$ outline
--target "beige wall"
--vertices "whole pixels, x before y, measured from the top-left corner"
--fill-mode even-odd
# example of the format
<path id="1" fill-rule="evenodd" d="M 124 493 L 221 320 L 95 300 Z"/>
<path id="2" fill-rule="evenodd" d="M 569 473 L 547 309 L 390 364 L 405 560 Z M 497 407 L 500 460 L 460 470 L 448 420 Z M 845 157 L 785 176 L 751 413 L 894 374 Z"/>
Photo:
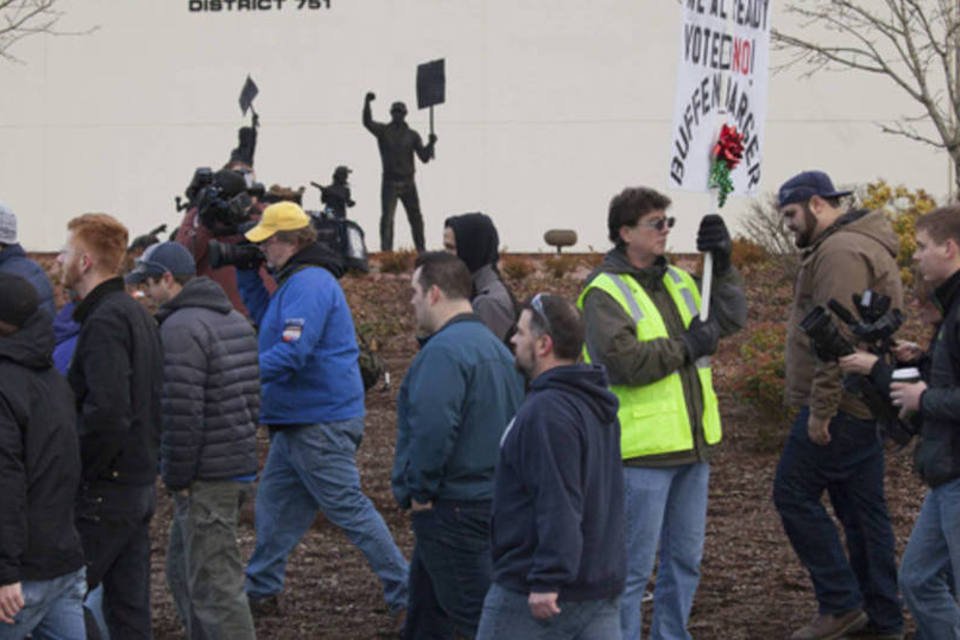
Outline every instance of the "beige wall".
<path id="1" fill-rule="evenodd" d="M 222 165 L 234 145 L 241 120 L 236 100 L 245 75 L 251 73 L 261 88 L 255 105 L 263 120 L 255 165 L 261 182 L 297 185 L 327 181 L 336 164 L 352 166 L 356 217 L 368 234 L 368 248 L 377 249 L 379 162 L 374 140 L 359 124 L 363 95 L 369 88 L 378 93 L 374 116 L 383 121 L 390 101 L 401 98 L 414 107 L 414 70 L 419 62 L 446 57 L 448 103 L 436 109 L 437 161 L 417 170 L 429 246 L 440 246 L 442 219 L 451 214 L 481 209 L 494 217 L 509 250 L 543 250 L 542 231 L 556 226 L 577 229 L 581 250 L 606 248 L 605 211 L 610 197 L 627 183 L 666 189 L 680 10 L 679 3 L 623 0 L 570 3 L 524 0 L 508 3 L 473 0 L 331 0 L 330 10 L 295 10 L 299 0 L 285 0 L 282 11 L 190 13 L 187 0 L 60 0 L 67 13 L 62 29 L 100 28 L 90 36 L 26 39 L 14 51 L 26 64 L 0 63 L 0 197 L 19 214 L 23 244 L 42 251 L 60 247 L 66 220 L 80 212 L 98 210 L 118 215 L 137 235 L 162 222 L 176 223 L 172 197 L 182 192 L 196 165 Z M 917 110 L 887 83 L 850 74 L 821 74 L 812 80 L 785 73 L 771 77 L 761 190 L 770 191 L 796 170 L 816 167 L 829 171 L 838 182 L 855 183 L 882 177 L 944 195 L 949 187 L 949 166 L 943 153 L 880 133 L 875 122 Z M 670 192 L 680 222 L 670 242 L 673 250 L 691 250 L 697 222 L 708 206 L 707 195 Z M 400 209 L 397 224 L 397 243 L 410 246 L 409 231 Z M 749 201 L 735 196 L 722 212 L 734 219 Z M 427 113 L 411 110 L 410 123 L 426 135 Z M 318 203 L 311 187 L 306 203 Z"/>

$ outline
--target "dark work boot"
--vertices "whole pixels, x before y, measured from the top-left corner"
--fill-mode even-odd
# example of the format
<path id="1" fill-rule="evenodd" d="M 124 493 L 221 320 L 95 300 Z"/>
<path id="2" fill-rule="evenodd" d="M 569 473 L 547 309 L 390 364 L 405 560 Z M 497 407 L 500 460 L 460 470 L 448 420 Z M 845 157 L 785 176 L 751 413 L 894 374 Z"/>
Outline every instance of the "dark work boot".
<path id="1" fill-rule="evenodd" d="M 279 599 L 277 595 L 273 595 L 261 598 L 258 598 L 248 595 L 248 601 L 251 614 L 255 619 L 266 618 L 279 617 L 281 614 Z"/>
<path id="2" fill-rule="evenodd" d="M 790 636 L 790 640 L 839 640 L 849 634 L 860 630 L 867 624 L 868 616 L 860 609 L 856 609 L 836 614 L 821 614 L 815 617 L 813 621 L 795 632 Z"/>

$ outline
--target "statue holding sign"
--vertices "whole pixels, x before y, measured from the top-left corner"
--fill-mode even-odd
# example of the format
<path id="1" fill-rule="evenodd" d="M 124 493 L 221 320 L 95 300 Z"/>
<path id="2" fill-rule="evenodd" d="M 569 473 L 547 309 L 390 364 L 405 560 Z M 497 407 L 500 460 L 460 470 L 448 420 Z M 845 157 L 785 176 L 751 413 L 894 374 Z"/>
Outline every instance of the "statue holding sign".
<path id="1" fill-rule="evenodd" d="M 407 125 L 405 118 L 408 110 L 403 102 L 394 102 L 390 108 L 391 120 L 388 124 L 376 122 L 372 119 L 371 104 L 375 97 L 374 92 L 367 92 L 363 112 L 363 125 L 377 138 L 383 171 L 382 176 L 381 199 L 382 211 L 380 223 L 381 251 L 393 250 L 393 221 L 398 199 L 403 203 L 411 228 L 414 244 L 418 254 L 425 250 L 423 218 L 421 214 L 418 193 L 414 178 L 415 168 L 414 152 L 425 164 L 434 157 L 434 148 L 437 138 L 432 132 L 429 136 L 428 143 L 424 146 L 421 136 Z"/>

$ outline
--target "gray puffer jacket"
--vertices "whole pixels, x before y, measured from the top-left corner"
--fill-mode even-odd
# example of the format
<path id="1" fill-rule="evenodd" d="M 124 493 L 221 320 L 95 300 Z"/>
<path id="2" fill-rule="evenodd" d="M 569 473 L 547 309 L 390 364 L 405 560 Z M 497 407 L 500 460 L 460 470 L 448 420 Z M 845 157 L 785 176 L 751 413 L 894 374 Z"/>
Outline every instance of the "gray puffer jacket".
<path id="1" fill-rule="evenodd" d="M 256 450 L 256 430 L 260 404 L 260 391 L 257 342 L 254 331 L 247 319 L 235 310 L 220 285 L 205 276 L 189 280 L 178 295 L 160 307 L 156 316 L 161 325 L 161 338 L 164 352 L 163 425 L 161 440 L 161 473 L 165 484 L 172 490 L 184 489 L 197 480 L 222 480 L 255 474 L 258 468 Z"/>

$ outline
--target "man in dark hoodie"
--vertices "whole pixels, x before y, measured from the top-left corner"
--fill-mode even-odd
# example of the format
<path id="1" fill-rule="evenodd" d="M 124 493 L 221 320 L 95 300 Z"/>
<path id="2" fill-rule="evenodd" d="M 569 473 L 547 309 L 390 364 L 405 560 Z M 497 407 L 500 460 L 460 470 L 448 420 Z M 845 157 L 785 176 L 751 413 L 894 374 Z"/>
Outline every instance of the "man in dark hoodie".
<path id="1" fill-rule="evenodd" d="M 82 467 L 82 485 L 78 494 L 77 523 L 87 562 L 87 579 L 91 588 L 103 583 L 104 609 L 111 638 L 151 638 L 149 524 L 155 508 L 155 483 L 159 457 L 160 409 L 163 363 L 157 325 L 148 312 L 127 293 L 120 272 L 128 243 L 127 229 L 107 214 L 85 214 L 68 222 L 68 239 L 60 256 L 63 284 L 81 298 L 73 316 L 82 324 L 68 376 L 76 398 Z"/>
<path id="2" fill-rule="evenodd" d="M 471 273 L 473 284 L 471 304 L 475 312 L 489 329 L 503 341 L 509 340 L 511 330 L 515 327 L 517 316 L 516 302 L 512 294 L 500 277 L 497 265 L 499 260 L 499 237 L 492 220 L 485 214 L 478 212 L 449 217 L 445 222 L 443 241 L 445 250 L 458 256 L 467 266 Z"/>
<path id="3" fill-rule="evenodd" d="M 243 565 L 236 536 L 240 504 L 250 496 L 257 471 L 256 432 L 260 401 L 257 341 L 252 325 L 233 307 L 220 285 L 206 277 L 196 277 L 195 261 L 185 247 L 175 242 L 165 242 L 149 247 L 126 278 L 127 284 L 144 285 L 145 294 L 159 306 L 155 316 L 160 324 L 164 354 L 163 425 L 161 440 L 161 477 L 176 502 L 166 561 L 168 583 L 188 638 L 221 638 L 254 639 L 255 632 L 243 583 Z"/>
<path id="4" fill-rule="evenodd" d="M 607 232 L 615 245 L 589 280 L 579 299 L 586 323 L 585 360 L 606 366 L 613 393 L 618 397 L 625 493 L 628 574 L 621 604 L 621 623 L 624 640 L 639 640 L 641 631 L 641 600 L 660 549 L 650 638 L 690 639 L 687 625 L 699 578 L 706 524 L 710 452 L 721 440 L 721 425 L 708 357 L 716 350 L 719 338 L 741 329 L 746 321 L 746 302 L 740 278 L 730 261 L 731 241 L 722 218 L 711 214 L 702 219 L 697 238 L 698 250 L 712 252 L 715 266 L 710 319 L 704 323 L 699 317 L 700 290 L 695 278 L 665 260 L 666 241 L 675 220 L 665 214 L 671 200 L 651 188 L 627 188 L 610 201 Z"/>
<path id="5" fill-rule="evenodd" d="M 23 638 L 32 633 L 35 638 L 84 638 L 83 598 L 86 591 L 82 548 L 74 522 L 74 501 L 80 478 L 80 464 L 72 394 L 66 382 L 52 366 L 53 335 L 50 318 L 39 306 L 39 298 L 32 284 L 18 276 L 0 272 L 0 492 L 3 496 L 3 507 L 0 511 L 0 638 Z"/>
<path id="6" fill-rule="evenodd" d="M 27 256 L 23 248 L 18 242 L 17 219 L 14 213 L 4 204 L 0 202 L 0 272 L 8 273 L 19 276 L 29 281 L 34 287 L 38 293 L 40 306 L 48 315 L 51 320 L 56 314 L 53 289 L 49 279 L 41 266 Z"/>
<path id="7" fill-rule="evenodd" d="M 318 243 L 308 215 L 294 202 L 279 202 L 266 208 L 258 225 L 246 233 L 247 240 L 258 244 L 277 280 L 277 288 L 271 296 L 254 269 L 238 269 L 238 280 L 244 301 L 259 329 L 259 362 L 262 387 L 261 422 L 270 428 L 270 448 L 256 496 L 256 545 L 247 567 L 246 589 L 254 615 L 279 614 L 278 595 L 282 592 L 287 558 L 314 520 L 318 508 L 359 548 L 381 581 L 389 610 L 398 620 L 407 606 L 408 566 L 381 515 L 362 490 L 355 457 L 364 432 L 364 391 L 358 361 L 359 351 L 351 312 L 341 286 L 326 267 L 329 254 Z"/>
<path id="8" fill-rule="evenodd" d="M 491 530 L 494 579 L 485 601 L 477 640 L 546 639 L 613 640 L 620 637 L 619 597 L 624 587 L 626 571 L 623 476 L 620 460 L 620 434 L 616 397 L 607 388 L 608 380 L 602 366 L 577 364 L 583 344 L 584 324 L 577 307 L 559 296 L 537 294 L 524 307 L 513 339 L 517 366 L 531 381 L 529 394 L 502 439 L 495 479 Z"/>
<path id="9" fill-rule="evenodd" d="M 850 309 L 853 295 L 871 289 L 892 299 L 892 308 L 902 308 L 902 284 L 896 260 L 898 239 L 883 211 L 843 211 L 840 199 L 851 192 L 836 190 L 827 173 L 806 170 L 783 183 L 778 194 L 780 211 L 802 254 L 788 326 L 786 350 L 786 400 L 798 411 L 775 475 L 773 498 L 792 546 L 811 576 L 819 608 L 815 618 L 792 635 L 793 640 L 833 638 L 859 631 L 883 638 L 900 638 L 904 625 L 897 590 L 894 538 L 884 495 L 884 454 L 874 418 L 862 401 L 843 387 L 839 364 L 818 359 L 806 334 L 799 327 L 801 320 L 817 305 L 826 307 L 831 298 Z M 828 492 L 835 512 L 845 531 L 849 560 L 834 522 L 822 504 L 823 492 Z"/>

